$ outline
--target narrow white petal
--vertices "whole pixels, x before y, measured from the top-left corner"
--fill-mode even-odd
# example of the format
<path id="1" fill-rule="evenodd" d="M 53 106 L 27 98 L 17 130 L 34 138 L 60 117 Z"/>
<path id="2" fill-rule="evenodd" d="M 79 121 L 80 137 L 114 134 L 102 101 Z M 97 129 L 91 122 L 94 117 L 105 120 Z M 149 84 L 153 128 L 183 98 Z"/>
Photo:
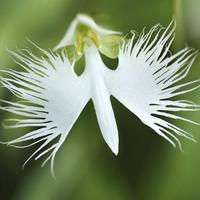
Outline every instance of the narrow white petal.
<path id="1" fill-rule="evenodd" d="M 172 55 L 168 52 L 169 46 L 173 40 L 174 28 L 174 25 L 171 30 L 172 23 L 165 30 L 161 36 L 160 33 L 162 29 L 158 29 L 158 26 L 154 27 L 148 34 L 142 34 L 138 40 L 134 43 L 134 37 L 128 42 L 130 43 L 124 45 L 120 51 L 118 68 L 107 75 L 107 81 L 111 94 L 123 104 L 131 111 L 141 119 L 141 121 L 156 131 L 160 135 L 166 139 L 174 145 L 175 145 L 174 141 L 180 146 L 179 142 L 175 135 L 183 136 L 188 138 L 194 140 L 191 135 L 187 134 L 177 127 L 168 123 L 167 121 L 160 119 L 163 116 L 169 118 L 182 120 L 193 123 L 192 121 L 176 115 L 178 111 L 194 111 L 199 110 L 199 106 L 187 101 L 183 101 L 170 100 L 170 98 L 193 90 L 199 87 L 199 80 L 194 81 L 187 83 L 174 86 L 174 84 L 186 77 L 191 66 L 197 54 L 197 52 L 189 48 L 186 48 L 174 55 Z M 186 86 L 188 90 L 179 90 Z M 168 113 L 170 112 L 176 112 L 176 114 Z M 154 33 L 156 37 L 152 38 Z M 187 86 L 191 86 L 189 90 Z M 158 30 L 156 34 L 154 32 Z"/>
<path id="2" fill-rule="evenodd" d="M 110 94 L 107 88 L 107 86 L 104 78 L 107 71 L 96 48 L 93 45 L 92 47 L 88 47 L 85 54 L 86 58 L 86 73 L 90 79 L 91 83 L 91 95 L 94 105 L 98 121 L 103 137 L 108 145 L 115 154 L 118 154 L 118 132 L 116 123 L 112 107 L 110 100 Z"/>

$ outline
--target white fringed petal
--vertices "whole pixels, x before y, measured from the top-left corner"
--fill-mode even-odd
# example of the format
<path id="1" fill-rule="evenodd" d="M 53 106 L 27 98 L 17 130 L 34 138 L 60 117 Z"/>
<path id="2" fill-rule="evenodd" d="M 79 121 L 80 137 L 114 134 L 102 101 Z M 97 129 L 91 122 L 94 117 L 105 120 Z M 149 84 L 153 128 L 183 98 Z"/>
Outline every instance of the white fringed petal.
<path id="1" fill-rule="evenodd" d="M 135 36 L 134 34 L 128 44 L 124 44 L 120 51 L 119 58 L 119 65 L 116 70 L 108 73 L 107 82 L 109 86 L 110 93 L 132 112 L 141 119 L 142 122 L 150 127 L 160 135 L 166 139 L 175 147 L 175 141 L 181 146 L 177 136 L 183 136 L 189 139 L 194 140 L 193 136 L 180 128 L 161 118 L 164 117 L 175 119 L 179 119 L 193 123 L 196 123 L 194 122 L 176 115 L 177 111 L 194 111 L 199 110 L 200 107 L 192 102 L 181 100 L 170 100 L 172 97 L 189 92 L 199 87 L 199 80 L 193 81 L 188 83 L 175 85 L 186 76 L 197 54 L 197 52 L 190 48 L 186 48 L 173 55 L 168 55 L 170 45 L 173 39 L 174 27 L 171 30 L 172 22 L 160 37 L 159 33 L 162 29 L 157 26 L 153 27 L 147 35 L 143 33 L 137 41 L 133 45 Z M 191 86 L 190 89 L 181 89 L 186 86 Z M 151 36 L 156 32 L 157 32 L 155 36 Z"/>
<path id="2" fill-rule="evenodd" d="M 27 55 L 22 52 L 18 54 L 12 53 L 20 61 L 19 63 L 25 70 L 24 72 L 20 72 L 12 70 L 3 71 L 6 77 L 1 79 L 2 84 L 23 101 L 16 103 L 6 101 L 2 101 L 9 106 L 3 107 L 0 109 L 22 116 L 27 117 L 27 119 L 10 119 L 9 122 L 9 128 L 30 127 L 38 127 L 38 129 L 26 134 L 23 136 L 7 143 L 10 145 L 15 145 L 18 143 L 26 142 L 31 142 L 30 146 L 42 141 L 44 142 L 41 146 L 30 158 L 42 151 L 35 159 L 37 159 L 46 153 L 51 150 L 52 152 L 45 162 L 51 158 L 53 167 L 53 161 L 56 153 L 64 141 L 70 130 L 90 98 L 89 80 L 84 76 L 77 77 L 73 69 L 73 65 L 71 65 L 65 55 L 54 55 L 42 50 L 47 58 L 38 58 L 29 51 Z M 44 147 L 57 138 L 58 141 L 54 144 L 44 151 Z"/>

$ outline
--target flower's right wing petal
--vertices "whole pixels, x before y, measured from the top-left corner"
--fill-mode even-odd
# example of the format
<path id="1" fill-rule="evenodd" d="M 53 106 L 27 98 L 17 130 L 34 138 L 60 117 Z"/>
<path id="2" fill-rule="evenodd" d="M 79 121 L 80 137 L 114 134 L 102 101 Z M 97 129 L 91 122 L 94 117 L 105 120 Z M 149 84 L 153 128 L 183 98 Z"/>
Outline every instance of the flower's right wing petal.
<path id="1" fill-rule="evenodd" d="M 1 79 L 1 81 L 5 87 L 22 100 L 22 101 L 15 103 L 1 100 L 8 105 L 0 108 L 1 109 L 24 117 L 23 118 L 15 119 L 10 119 L 9 122 L 13 124 L 8 126 L 11 128 L 28 127 L 36 127 L 37 129 L 18 138 L 7 143 L 10 145 L 16 145 L 23 142 L 30 142 L 29 146 L 37 143 L 43 141 L 43 143 L 35 153 L 32 156 L 42 151 L 36 158 L 37 159 L 49 151 L 52 151 L 49 158 L 52 158 L 52 164 L 56 153 L 83 109 L 89 100 L 90 96 L 90 92 L 88 83 L 86 77 L 76 75 L 73 68 L 69 61 L 64 54 L 62 56 L 51 54 L 41 49 L 48 58 L 38 58 L 30 52 L 26 55 L 23 51 L 18 54 L 12 53 L 19 61 L 18 63 L 26 70 L 22 72 L 11 70 L 4 70 L 5 77 Z M 45 146 L 51 143 L 55 138 L 55 143 L 50 146 L 48 150 L 42 150 Z"/>
<path id="2" fill-rule="evenodd" d="M 161 36 L 159 33 L 162 29 L 157 26 L 152 28 L 152 30 L 147 34 L 142 34 L 138 40 L 134 44 L 134 35 L 127 45 L 126 43 L 120 51 L 119 58 L 119 63 L 118 67 L 115 71 L 111 71 L 107 77 L 107 81 L 110 89 L 110 93 L 136 115 L 141 119 L 141 121 L 150 127 L 175 146 L 174 140 L 180 145 L 177 135 L 186 137 L 192 140 L 194 140 L 191 134 L 188 133 L 182 129 L 165 120 L 165 118 L 174 119 L 179 119 L 190 122 L 193 122 L 181 117 L 176 114 L 179 111 L 192 111 L 199 110 L 200 107 L 188 101 L 182 100 L 172 100 L 171 98 L 178 95 L 191 91 L 200 86 L 199 85 L 194 86 L 193 84 L 197 83 L 198 84 L 199 80 L 175 86 L 174 85 L 184 78 L 187 74 L 197 53 L 187 47 L 174 55 L 170 55 L 169 48 L 173 39 L 174 27 L 171 29 L 172 24 L 169 26 Z M 185 86 L 191 86 L 191 88 L 183 90 Z M 152 35 L 156 32 L 154 38 Z"/>

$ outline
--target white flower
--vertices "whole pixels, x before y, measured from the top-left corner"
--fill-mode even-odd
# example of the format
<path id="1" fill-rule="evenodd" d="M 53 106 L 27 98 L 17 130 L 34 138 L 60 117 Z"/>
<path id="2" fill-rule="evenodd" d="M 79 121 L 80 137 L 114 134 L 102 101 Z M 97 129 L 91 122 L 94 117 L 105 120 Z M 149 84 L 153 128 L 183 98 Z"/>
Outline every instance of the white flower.
<path id="1" fill-rule="evenodd" d="M 50 158 L 52 170 L 56 153 L 65 140 L 67 136 L 83 109 L 90 99 L 92 99 L 100 128 L 104 139 L 113 152 L 118 155 L 118 131 L 110 99 L 111 94 L 134 114 L 141 119 L 141 121 L 167 140 L 174 146 L 177 144 L 181 147 L 178 136 L 182 136 L 194 141 L 195 140 L 191 134 L 167 121 L 162 118 L 178 119 L 197 124 L 190 120 L 177 115 L 176 113 L 180 111 L 194 111 L 199 110 L 199 106 L 190 101 L 182 100 L 172 100 L 171 98 L 191 91 L 199 87 L 198 80 L 182 84 L 176 84 L 181 80 L 185 78 L 197 54 L 193 49 L 186 48 L 173 55 L 169 54 L 169 48 L 173 39 L 174 27 L 171 23 L 161 34 L 162 28 L 158 26 L 153 27 L 147 34 L 142 33 L 139 38 L 135 42 L 135 35 L 121 46 L 118 54 L 119 62 L 117 69 L 112 71 L 104 65 L 97 48 L 92 42 L 87 40 L 84 44 L 85 66 L 84 72 L 79 76 L 74 72 L 74 68 L 75 60 L 72 64 L 64 52 L 58 53 L 50 53 L 40 48 L 40 50 L 44 53 L 45 57 L 37 57 L 31 52 L 27 50 L 12 54 L 19 60 L 18 64 L 23 68 L 23 71 L 3 70 L 5 77 L 1 79 L 2 84 L 16 96 L 23 100 L 15 103 L 3 100 L 0 100 L 8 105 L 5 107 L 1 107 L 1 110 L 7 111 L 27 118 L 9 119 L 13 123 L 9 128 L 30 127 L 38 128 L 6 144 L 17 146 L 17 143 L 30 142 L 30 146 L 43 141 L 43 144 L 33 153 L 29 159 L 35 156 L 35 161 L 46 153 L 51 152 L 49 156 L 44 162 L 44 165 Z M 46 149 L 44 148 L 57 137 L 59 140 Z M 69 41 L 68 39 L 59 44 L 58 47 L 64 47 Z M 89 21 L 87 25 L 93 28 Z M 73 37 L 71 31 L 69 38 Z M 76 25 L 72 25 L 74 30 Z M 183 90 L 186 85 L 187 89 Z"/>

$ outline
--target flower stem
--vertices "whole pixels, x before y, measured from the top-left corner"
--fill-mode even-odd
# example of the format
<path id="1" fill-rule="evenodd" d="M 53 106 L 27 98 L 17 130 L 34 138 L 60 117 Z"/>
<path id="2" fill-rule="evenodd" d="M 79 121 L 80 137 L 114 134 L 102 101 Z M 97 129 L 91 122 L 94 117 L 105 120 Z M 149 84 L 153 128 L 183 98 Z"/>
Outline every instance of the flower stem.
<path id="1" fill-rule="evenodd" d="M 173 9 L 174 15 L 176 22 L 177 25 L 176 30 L 176 38 L 175 43 L 174 45 L 176 49 L 182 48 L 185 44 L 185 32 L 183 16 L 182 9 L 182 0 L 173 0 Z"/>

